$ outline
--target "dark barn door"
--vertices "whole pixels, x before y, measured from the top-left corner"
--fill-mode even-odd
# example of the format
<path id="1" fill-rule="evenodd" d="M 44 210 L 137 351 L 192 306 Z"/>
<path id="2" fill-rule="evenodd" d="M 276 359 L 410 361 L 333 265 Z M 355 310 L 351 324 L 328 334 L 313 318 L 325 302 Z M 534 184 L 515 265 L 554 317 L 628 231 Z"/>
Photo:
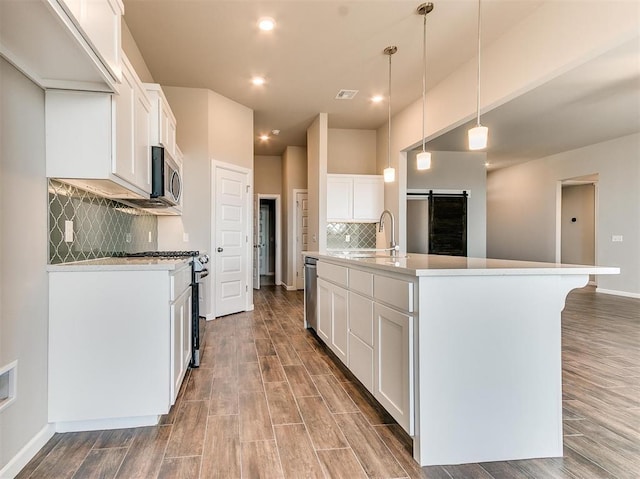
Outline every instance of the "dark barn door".
<path id="1" fill-rule="evenodd" d="M 429 194 L 429 254 L 433 254 L 463 256 L 467 256 L 467 193 L 465 191 L 460 195 L 439 195 Z"/>

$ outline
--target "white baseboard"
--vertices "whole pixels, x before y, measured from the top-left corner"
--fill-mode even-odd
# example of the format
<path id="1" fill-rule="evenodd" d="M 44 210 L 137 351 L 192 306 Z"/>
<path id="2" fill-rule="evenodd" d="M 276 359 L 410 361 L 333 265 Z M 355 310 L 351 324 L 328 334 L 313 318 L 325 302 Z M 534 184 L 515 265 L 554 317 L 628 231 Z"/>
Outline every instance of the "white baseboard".
<path id="1" fill-rule="evenodd" d="M 298 289 L 294 286 L 296 285 L 288 285 L 283 282 L 282 285 L 287 291 L 295 291 Z"/>
<path id="2" fill-rule="evenodd" d="M 596 288 L 596 292 L 606 294 L 625 297 L 640 299 L 640 294 L 638 293 L 624 292 L 626 291 L 611 290 L 600 288 Z"/>
<path id="3" fill-rule="evenodd" d="M 0 478 L 7 479 L 14 478 L 24 467 L 42 448 L 53 436 L 55 432 L 55 428 L 53 424 L 47 424 L 0 470 Z"/>
<path id="4" fill-rule="evenodd" d="M 55 431 L 60 433 L 69 432 L 121 429 L 157 425 L 160 417 L 156 415 L 132 417 L 81 421 L 64 421 L 55 423 Z"/>

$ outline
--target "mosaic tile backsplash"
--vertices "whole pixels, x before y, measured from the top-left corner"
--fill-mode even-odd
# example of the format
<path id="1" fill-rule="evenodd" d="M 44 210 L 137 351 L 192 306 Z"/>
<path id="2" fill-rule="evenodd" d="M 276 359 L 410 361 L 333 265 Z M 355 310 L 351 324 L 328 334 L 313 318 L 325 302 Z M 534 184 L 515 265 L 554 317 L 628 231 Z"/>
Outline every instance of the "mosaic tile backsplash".
<path id="1" fill-rule="evenodd" d="M 127 206 L 116 201 L 100 197 L 72 186 L 53 180 L 49 180 L 49 260 L 51 264 L 92 259 L 111 255 L 116 252 L 131 252 L 157 250 L 157 217 L 138 209 Z M 73 221 L 73 241 L 68 243 L 64 241 L 65 221 Z M 151 241 L 148 240 L 151 232 Z"/>
<path id="2" fill-rule="evenodd" d="M 376 233 L 377 223 L 327 223 L 327 248 L 336 249 L 351 249 L 376 248 Z M 350 236 L 350 242 L 346 241 L 347 236 Z"/>

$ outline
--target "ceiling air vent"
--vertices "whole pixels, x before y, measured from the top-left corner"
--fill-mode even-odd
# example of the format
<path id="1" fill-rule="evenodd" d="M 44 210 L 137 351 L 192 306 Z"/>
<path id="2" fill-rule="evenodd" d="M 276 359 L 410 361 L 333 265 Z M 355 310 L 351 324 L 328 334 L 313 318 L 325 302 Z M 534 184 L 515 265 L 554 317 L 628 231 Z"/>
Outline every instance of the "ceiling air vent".
<path id="1" fill-rule="evenodd" d="M 358 92 L 358 90 L 351 90 L 341 89 L 337 94 L 335 98 L 335 99 L 340 100 L 350 100 L 354 98 Z"/>

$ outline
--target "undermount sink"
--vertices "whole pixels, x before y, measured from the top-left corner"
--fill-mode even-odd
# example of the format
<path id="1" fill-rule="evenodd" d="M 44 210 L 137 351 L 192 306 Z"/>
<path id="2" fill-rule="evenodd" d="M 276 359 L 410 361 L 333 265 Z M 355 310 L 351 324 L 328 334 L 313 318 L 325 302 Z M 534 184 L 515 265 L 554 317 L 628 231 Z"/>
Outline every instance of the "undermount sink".
<path id="1" fill-rule="evenodd" d="M 385 254 L 377 252 L 354 252 L 342 251 L 340 252 L 334 252 L 328 253 L 332 256 L 336 256 L 339 257 L 357 259 L 363 259 L 370 258 L 375 259 L 379 258 L 384 259 L 403 259 L 409 257 L 403 254 L 399 254 L 395 256 L 391 256 L 389 253 Z"/>

